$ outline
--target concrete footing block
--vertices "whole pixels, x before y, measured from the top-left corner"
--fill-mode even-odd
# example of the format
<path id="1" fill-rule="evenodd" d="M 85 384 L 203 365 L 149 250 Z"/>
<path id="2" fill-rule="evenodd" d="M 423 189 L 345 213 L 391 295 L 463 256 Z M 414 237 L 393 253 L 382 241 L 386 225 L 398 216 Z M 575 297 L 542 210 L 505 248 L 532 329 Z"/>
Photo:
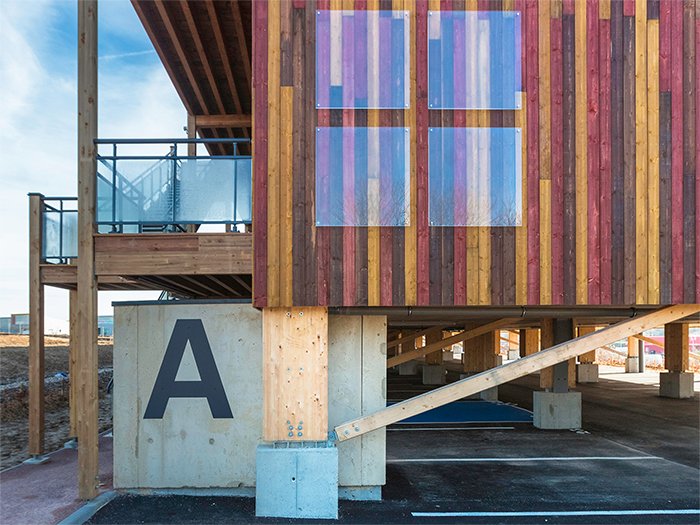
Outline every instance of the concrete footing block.
<path id="1" fill-rule="evenodd" d="M 543 429 L 560 429 L 581 428 L 582 424 L 581 411 L 581 392 L 575 392 L 557 393 L 549 392 L 535 391 L 533 394 L 533 425 L 538 428 Z"/>
<path id="2" fill-rule="evenodd" d="M 582 383 L 590 383 L 599 382 L 599 365 L 591 363 L 579 363 L 576 368 L 577 378 L 577 382 Z"/>
<path id="3" fill-rule="evenodd" d="M 73 438 L 64 444 L 64 448 L 69 449 L 73 449 L 77 450 L 78 448 L 78 443 L 77 438 Z"/>
<path id="4" fill-rule="evenodd" d="M 626 373 L 640 373 L 639 364 L 639 358 L 636 356 L 626 358 L 625 365 L 625 369 Z"/>
<path id="5" fill-rule="evenodd" d="M 412 360 L 404 363 L 399 364 L 398 368 L 400 376 L 409 375 L 417 375 L 418 371 L 418 366 L 416 361 Z"/>
<path id="6" fill-rule="evenodd" d="M 446 384 L 446 368 L 442 365 L 437 364 L 435 365 L 427 365 L 423 366 L 423 385 L 442 385 Z"/>
<path id="7" fill-rule="evenodd" d="M 46 463 L 50 461 L 50 457 L 49 456 L 41 455 L 33 455 L 33 456 L 23 462 L 24 464 L 31 465 L 41 465 Z"/>
<path id="8" fill-rule="evenodd" d="M 688 372 L 669 371 L 660 373 L 660 383 L 659 396 L 665 397 L 681 399 L 694 397 L 694 373 Z"/>
<path id="9" fill-rule="evenodd" d="M 381 486 L 350 486 L 346 487 L 339 487 L 338 492 L 338 498 L 342 500 L 367 501 L 381 501 Z"/>
<path id="10" fill-rule="evenodd" d="M 256 454 L 256 516 L 263 517 L 321 519 L 338 519 L 338 449 L 323 442 L 315 443 L 285 442 L 258 446 Z"/>
<path id="11" fill-rule="evenodd" d="M 509 350 L 508 353 L 508 360 L 515 360 L 519 358 L 520 357 L 520 353 L 519 349 L 515 349 L 513 350 Z"/>

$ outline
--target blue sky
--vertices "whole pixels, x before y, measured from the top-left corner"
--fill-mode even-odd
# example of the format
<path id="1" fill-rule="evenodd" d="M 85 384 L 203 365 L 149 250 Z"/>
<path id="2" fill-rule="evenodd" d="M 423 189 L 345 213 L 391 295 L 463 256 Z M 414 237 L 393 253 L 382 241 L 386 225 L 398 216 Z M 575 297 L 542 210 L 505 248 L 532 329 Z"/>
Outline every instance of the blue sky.
<path id="1" fill-rule="evenodd" d="M 71 196 L 76 194 L 77 180 L 77 2 L 73 0 L 0 0 L 0 194 L 2 198 L 0 213 L 2 244 L 5 252 L 0 259 L 0 316 L 28 312 L 28 192 L 40 192 L 47 196 Z M 183 137 L 186 123 L 186 112 L 129 0 L 101 0 L 99 4 L 99 38 L 98 135 L 102 138 L 156 138 Z M 66 291 L 46 287 L 46 316 L 61 319 L 68 319 L 68 295 Z M 155 292 L 99 292 L 100 314 L 111 314 L 111 301 L 154 297 Z"/>

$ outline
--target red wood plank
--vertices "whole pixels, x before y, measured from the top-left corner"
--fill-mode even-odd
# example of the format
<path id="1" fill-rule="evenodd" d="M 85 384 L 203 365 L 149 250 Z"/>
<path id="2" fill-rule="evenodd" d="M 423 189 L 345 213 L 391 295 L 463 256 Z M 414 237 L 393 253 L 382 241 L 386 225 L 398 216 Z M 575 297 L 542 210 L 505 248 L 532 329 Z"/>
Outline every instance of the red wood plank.
<path id="1" fill-rule="evenodd" d="M 696 211 L 696 233 L 695 240 L 696 266 L 695 270 L 696 296 L 695 302 L 700 304 L 700 243 L 697 236 L 700 232 L 700 155 L 696 151 L 695 179 L 696 193 L 695 207 Z M 698 148 L 700 144 L 700 68 L 696 61 L 695 72 L 696 76 L 695 93 L 696 98 L 695 105 L 695 113 L 696 119 L 695 128 L 696 138 L 695 147 Z M 700 11 L 696 5 L 695 36 L 695 60 L 700 60 Z"/>
<path id="2" fill-rule="evenodd" d="M 671 55 L 671 24 L 670 12 L 672 0 L 660 0 L 659 27 L 659 88 L 660 92 L 666 92 L 671 90 L 671 69 L 670 65 Z"/>
<path id="3" fill-rule="evenodd" d="M 254 138 L 255 144 L 254 173 L 255 177 L 254 224 L 254 307 L 267 307 L 267 106 L 267 41 L 267 2 L 256 2 L 253 6 L 254 23 L 253 28 L 253 74 L 255 94 L 255 119 Z"/>
<path id="4" fill-rule="evenodd" d="M 305 230 L 304 247 L 306 255 L 304 272 L 305 280 L 303 284 L 304 304 L 311 306 L 317 305 L 317 248 L 315 218 L 315 145 L 318 114 L 316 110 L 316 91 L 315 87 L 316 77 L 316 62 L 315 58 L 316 42 L 316 31 L 315 27 L 316 13 L 316 0 L 307 0 L 304 15 L 305 30 L 304 83 L 304 95 L 306 112 L 305 119 L 306 148 L 305 193 L 304 205 L 305 223 Z"/>
<path id="5" fill-rule="evenodd" d="M 393 279 L 393 227 L 380 227 L 380 306 L 391 306 L 393 303 L 392 291 Z M 390 111 L 381 111 L 379 118 L 381 127 L 391 127 L 391 115 Z M 391 151 L 380 151 L 380 157 L 385 157 L 388 165 L 388 171 L 391 172 L 391 166 L 392 160 Z M 380 161 L 380 165 L 385 164 Z"/>
<path id="6" fill-rule="evenodd" d="M 342 227 L 343 243 L 343 305 L 350 306 L 355 306 L 356 281 L 355 262 L 355 247 L 356 227 Z M 344 199 L 347 213 L 354 216 L 354 198 L 355 186 L 354 173 L 355 169 L 354 154 L 344 154 L 343 159 L 343 169 Z M 346 108 L 343 112 L 343 126 L 354 128 L 355 124 L 355 110 Z M 354 139 L 351 144 L 344 144 L 345 153 L 354 152 Z M 344 78 L 344 98 L 346 93 L 352 90 L 352 81 L 346 83 Z M 346 146 L 353 149 L 345 149 Z"/>
<path id="7" fill-rule="evenodd" d="M 623 12 L 624 16 L 634 16 L 635 14 L 635 0 L 623 0 Z"/>
<path id="8" fill-rule="evenodd" d="M 316 227 L 317 237 L 317 300 L 319 306 L 328 306 L 330 303 L 330 228 L 326 227 Z M 318 127 L 328 127 L 330 124 L 330 110 L 317 110 L 318 123 Z M 319 1 L 319 9 L 321 3 Z"/>
<path id="9" fill-rule="evenodd" d="M 575 13 L 575 1 L 577 0 L 563 0 L 563 14 L 572 15 L 576 14 Z"/>
<path id="10" fill-rule="evenodd" d="M 527 71 L 527 175 L 528 253 L 528 304 L 539 304 L 540 288 L 540 259 L 539 246 L 540 240 L 539 219 L 539 117 L 538 28 L 538 2 L 534 0 L 528 0 L 526 10 L 527 54 L 528 58 Z"/>
<path id="11" fill-rule="evenodd" d="M 454 305 L 466 305 L 466 278 L 467 274 L 466 261 L 467 246 L 466 235 L 466 227 L 454 227 L 454 278 L 453 299 Z M 463 147 L 455 147 L 455 176 L 460 171 L 466 168 L 465 151 Z M 454 126 L 461 128 L 466 127 L 466 111 L 454 111 Z M 459 216 L 462 211 L 457 203 L 459 199 L 455 199 L 455 216 Z"/>
<path id="12" fill-rule="evenodd" d="M 417 145 L 416 149 L 417 205 L 417 305 L 427 305 L 429 301 L 429 241 L 428 206 L 428 128 L 429 120 L 428 105 L 427 32 L 428 2 L 421 1 L 416 3 L 416 27 L 417 31 L 416 52 L 417 99 L 416 104 L 416 136 Z"/>
<path id="13" fill-rule="evenodd" d="M 695 0 L 684 0 L 683 7 L 683 114 L 683 146 L 684 202 L 684 264 L 683 277 L 684 303 L 692 304 L 696 297 L 696 253 L 695 246 L 697 242 L 696 217 L 698 211 L 696 207 L 696 160 L 697 152 L 695 123 L 696 75 L 695 38 Z"/>
<path id="14" fill-rule="evenodd" d="M 588 228 L 588 304 L 600 304 L 600 152 L 599 107 L 599 9 L 598 0 L 587 0 L 587 122 L 588 202 L 588 212 L 587 216 Z"/>
<path id="15" fill-rule="evenodd" d="M 671 138 L 672 160 L 672 201 L 671 205 L 672 237 L 672 302 L 677 303 L 683 303 L 683 166 L 683 33 L 680 29 L 683 25 L 683 2 L 674 0 L 671 4 L 671 74 L 672 134 Z"/>
<path id="16" fill-rule="evenodd" d="M 563 304 L 564 300 L 563 267 L 564 216 L 563 201 L 563 100 L 562 45 L 562 18 L 551 18 L 550 33 L 551 50 L 550 54 L 551 72 L 551 127 L 552 147 L 551 154 L 552 158 L 551 189 L 551 229 L 552 281 L 551 286 L 552 304 Z"/>
<path id="17" fill-rule="evenodd" d="M 611 44 L 610 20 L 599 20 L 599 73 L 600 77 L 599 98 L 600 152 L 600 304 L 611 304 L 612 296 L 611 284 L 612 278 L 612 212 L 611 147 L 611 58 L 610 54 Z"/>

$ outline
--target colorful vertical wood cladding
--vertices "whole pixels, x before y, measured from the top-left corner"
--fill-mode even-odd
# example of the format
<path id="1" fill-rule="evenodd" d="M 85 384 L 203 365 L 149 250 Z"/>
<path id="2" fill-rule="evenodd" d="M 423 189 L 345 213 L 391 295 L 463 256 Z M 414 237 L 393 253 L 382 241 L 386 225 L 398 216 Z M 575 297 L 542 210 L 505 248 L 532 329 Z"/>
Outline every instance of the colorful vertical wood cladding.
<path id="1" fill-rule="evenodd" d="M 699 70 L 697 57 L 700 47 L 700 0 L 429 0 L 295 0 L 253 3 L 255 306 L 284 306 L 606 304 L 614 305 L 700 302 L 700 161 Z M 410 129 L 410 226 L 316 227 L 315 206 L 316 127 L 398 127 Z M 428 224 L 428 135 L 430 127 L 519 127 L 522 134 L 522 226 L 438 227 Z M 447 11 L 520 11 L 522 23 L 522 109 L 506 110 L 429 109 L 428 101 L 428 12 Z M 410 23 L 409 107 L 402 109 L 316 109 L 316 14 L 318 10 L 407 10 Z M 365 97 L 364 75 L 356 73 L 342 78 L 343 96 Z M 372 74 L 373 63 L 365 40 L 355 35 L 354 47 L 342 49 L 368 57 L 365 74 Z M 329 70 L 359 61 L 343 54 Z"/>

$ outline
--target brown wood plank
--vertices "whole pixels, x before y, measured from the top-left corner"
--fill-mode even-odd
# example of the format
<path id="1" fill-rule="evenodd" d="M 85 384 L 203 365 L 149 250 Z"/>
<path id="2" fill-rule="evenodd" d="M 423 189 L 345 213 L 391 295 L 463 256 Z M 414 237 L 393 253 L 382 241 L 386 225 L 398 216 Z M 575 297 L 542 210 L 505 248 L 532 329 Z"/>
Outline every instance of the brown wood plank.
<path id="1" fill-rule="evenodd" d="M 252 115 L 232 114 L 223 114 L 221 115 L 195 115 L 195 126 L 198 128 L 235 128 L 252 127 Z"/>
<path id="2" fill-rule="evenodd" d="M 684 219 L 683 234 L 684 241 L 683 252 L 683 302 L 693 304 L 696 300 L 696 245 L 697 241 L 696 220 L 697 209 L 696 202 L 696 177 L 700 176 L 696 171 L 696 162 L 697 150 L 695 125 L 696 121 L 695 111 L 696 85 L 695 28 L 695 0 L 684 0 L 683 7 L 683 175 L 683 215 Z"/>
<path id="3" fill-rule="evenodd" d="M 623 162 L 624 214 L 624 304 L 635 304 L 636 300 L 636 179 L 636 124 L 635 115 L 636 111 L 635 100 L 635 43 L 634 28 L 635 20 L 634 16 L 623 16 L 623 23 Z"/>
<path id="4" fill-rule="evenodd" d="M 563 210 L 563 284 L 564 304 L 576 304 L 576 189 L 575 185 L 576 177 L 576 139 L 575 118 L 576 114 L 575 65 L 575 21 L 573 15 L 564 14 L 562 18 L 562 37 L 563 113 Z"/>
<path id="5" fill-rule="evenodd" d="M 306 242 L 305 238 L 307 233 L 305 208 L 306 190 L 306 160 L 307 156 L 306 143 L 306 108 L 304 83 L 306 70 L 305 43 L 305 10 L 294 9 L 292 13 L 291 49 L 292 55 L 291 62 L 293 93 L 293 106 L 292 153 L 294 157 L 292 172 L 293 177 L 292 188 L 292 226 L 293 230 L 292 253 L 292 297 L 294 305 L 306 305 L 306 281 L 307 257 Z"/>
<path id="6" fill-rule="evenodd" d="M 94 236 L 95 250 L 96 253 L 104 252 L 135 253 L 168 251 L 171 252 L 195 252 L 199 250 L 199 245 L 198 234 L 100 234 Z"/>
<path id="7" fill-rule="evenodd" d="M 660 125 L 659 140 L 660 147 L 659 170 L 659 275 L 660 293 L 659 298 L 661 304 L 668 304 L 672 302 L 672 237 L 671 214 L 672 208 L 671 135 L 671 92 L 661 92 L 660 97 L 660 114 L 659 121 Z"/>
<path id="8" fill-rule="evenodd" d="M 315 58 L 316 46 L 315 21 L 316 13 L 316 0 L 307 0 L 305 9 L 304 74 L 303 82 L 306 129 L 305 136 L 306 157 L 305 162 L 304 245 L 304 249 L 306 253 L 305 266 L 305 278 L 304 283 L 305 299 L 303 305 L 317 305 L 317 256 L 315 216 L 315 162 L 316 158 L 315 147 L 315 142 L 318 113 L 315 108 L 315 101 L 316 62 Z"/>
<path id="9" fill-rule="evenodd" d="M 44 391 L 44 289 L 41 280 L 41 270 L 42 232 L 43 202 L 40 194 L 29 194 L 29 306 L 30 310 L 29 317 L 28 380 L 29 386 L 29 442 L 28 446 L 30 455 L 42 455 L 44 451 L 44 410 L 45 406 Z"/>
<path id="10" fill-rule="evenodd" d="M 625 272 L 624 249 L 624 158 L 623 135 L 624 122 L 623 115 L 624 104 L 623 83 L 624 70 L 623 59 L 623 7 L 621 2 L 611 2 L 611 178 L 612 195 L 611 200 L 612 209 L 611 238 L 612 245 L 611 254 L 611 296 L 612 304 L 624 304 L 624 276 Z"/>

